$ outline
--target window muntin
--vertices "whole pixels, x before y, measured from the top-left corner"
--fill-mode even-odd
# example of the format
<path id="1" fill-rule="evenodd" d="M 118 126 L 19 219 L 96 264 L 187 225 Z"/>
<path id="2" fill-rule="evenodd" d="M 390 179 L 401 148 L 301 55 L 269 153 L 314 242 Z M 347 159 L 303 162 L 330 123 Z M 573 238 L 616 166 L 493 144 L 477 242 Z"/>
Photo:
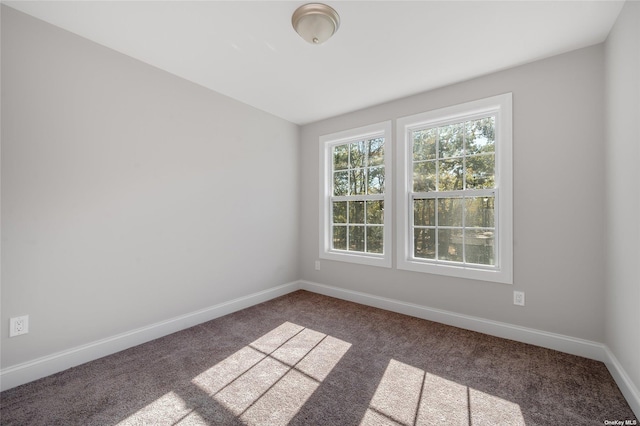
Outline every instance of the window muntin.
<path id="1" fill-rule="evenodd" d="M 512 283 L 512 187 L 511 94 L 507 94 L 398 119 L 398 172 L 401 177 L 397 204 L 398 222 L 398 268 L 416 271 L 508 283 Z"/>
<path id="2" fill-rule="evenodd" d="M 322 170 L 322 203 L 321 240 L 320 257 L 383 266 L 391 266 L 390 239 L 390 213 L 385 211 L 385 205 L 389 206 L 390 198 L 389 178 L 390 156 L 390 121 L 379 124 L 321 137 L 321 149 L 325 164 Z"/>

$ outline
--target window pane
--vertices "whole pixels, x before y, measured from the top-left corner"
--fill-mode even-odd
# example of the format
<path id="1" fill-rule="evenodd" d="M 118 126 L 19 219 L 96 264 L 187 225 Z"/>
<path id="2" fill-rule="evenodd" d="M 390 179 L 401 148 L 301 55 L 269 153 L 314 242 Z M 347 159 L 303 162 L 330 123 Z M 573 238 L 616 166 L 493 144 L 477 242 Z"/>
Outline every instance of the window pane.
<path id="1" fill-rule="evenodd" d="M 469 155 L 491 152 L 495 152 L 495 117 L 488 117 L 482 119 L 466 122 L 466 128 L 467 132 L 466 137 L 466 154 Z"/>
<path id="2" fill-rule="evenodd" d="M 366 201 L 366 215 L 368 224 L 383 224 L 384 212 L 384 201 L 380 200 L 381 201 Z"/>
<path id="3" fill-rule="evenodd" d="M 442 160 L 438 162 L 439 172 L 438 190 L 440 191 L 463 190 L 463 158 L 455 158 L 457 159 Z"/>
<path id="4" fill-rule="evenodd" d="M 380 266 L 388 268 L 392 267 L 391 242 L 388 237 L 392 228 L 386 228 L 390 219 L 389 211 L 385 216 L 384 207 L 390 208 L 392 199 L 391 195 L 392 163 L 388 155 L 392 154 L 393 147 L 386 142 L 392 142 L 393 120 L 386 121 L 319 136 L 319 180 L 321 184 L 319 191 L 319 256 L 324 259 L 341 260 L 352 263 Z"/>
<path id="5" fill-rule="evenodd" d="M 465 199 L 465 227 L 486 227 L 493 228 L 495 225 L 495 212 L 494 205 L 495 197 L 474 197 Z"/>
<path id="6" fill-rule="evenodd" d="M 419 226 L 435 226 L 435 199 L 418 199 L 414 201 L 414 225 Z"/>
<path id="7" fill-rule="evenodd" d="M 461 229 L 438 229 L 438 260 L 446 260 L 459 262 L 463 262 L 463 233 Z"/>
<path id="8" fill-rule="evenodd" d="M 490 154 L 488 155 L 482 155 L 467 157 L 466 162 L 466 181 L 467 189 L 476 189 L 495 188 L 495 154 Z"/>
<path id="9" fill-rule="evenodd" d="M 347 250 L 347 226 L 339 226 L 333 225 L 333 249 L 342 250 Z"/>
<path id="10" fill-rule="evenodd" d="M 336 196 L 347 195 L 349 188 L 348 182 L 349 183 L 349 171 L 342 171 L 340 172 L 335 172 L 333 182 L 333 195 Z"/>
<path id="11" fill-rule="evenodd" d="M 427 162 L 413 163 L 413 192 L 429 192 L 435 190 L 436 177 L 435 168 L 435 161 L 429 161 Z"/>
<path id="12" fill-rule="evenodd" d="M 359 251 L 364 252 L 364 226 L 349 226 L 349 251 Z"/>
<path id="13" fill-rule="evenodd" d="M 379 194 L 384 193 L 385 189 L 384 185 L 385 179 L 385 171 L 384 166 L 380 166 L 376 167 L 369 167 L 367 176 L 368 182 L 368 194 Z"/>
<path id="14" fill-rule="evenodd" d="M 366 226 L 367 236 L 367 252 L 374 253 L 383 253 L 383 226 Z"/>
<path id="15" fill-rule="evenodd" d="M 429 129 L 427 130 L 413 131 L 413 161 L 432 160 L 436 158 L 436 135 L 437 129 Z"/>
<path id="16" fill-rule="evenodd" d="M 346 143 L 345 145 L 341 145 L 333 147 L 333 170 L 343 170 L 348 168 L 348 163 L 349 147 Z"/>
<path id="17" fill-rule="evenodd" d="M 350 175 L 350 195 L 364 195 L 366 190 L 365 169 L 357 169 L 349 171 Z"/>
<path id="18" fill-rule="evenodd" d="M 419 258 L 435 259 L 436 248 L 435 244 L 435 229 L 427 229 L 421 228 L 419 229 L 414 229 L 414 257 Z"/>
<path id="19" fill-rule="evenodd" d="M 350 201 L 349 204 L 349 223 L 353 224 L 354 223 L 360 224 L 364 224 L 364 207 L 365 201 Z"/>
<path id="20" fill-rule="evenodd" d="M 369 150 L 368 155 L 368 165 L 371 166 L 381 165 L 384 164 L 384 138 L 376 138 L 368 141 Z"/>
<path id="21" fill-rule="evenodd" d="M 339 202 L 333 202 L 333 223 L 347 223 L 347 201 L 341 201 Z"/>
<path id="22" fill-rule="evenodd" d="M 462 226 L 463 200 L 462 198 L 440 198 L 437 205 L 438 211 L 438 226 Z"/>
<path id="23" fill-rule="evenodd" d="M 399 170 L 387 170 L 389 182 L 387 192 L 391 190 L 391 180 L 398 179 L 398 191 L 392 209 L 398 209 L 400 229 L 392 229 L 395 239 L 392 250 L 398 256 L 391 265 L 404 270 L 508 283 L 513 283 L 513 231 L 510 225 L 513 219 L 512 132 L 500 132 L 503 127 L 510 128 L 512 123 L 512 93 L 501 95 L 399 118 L 394 123 L 398 138 L 397 161 L 393 163 Z M 378 195 L 369 195 L 364 199 L 377 199 Z M 391 219 L 391 212 L 387 212 L 386 219 Z"/>
<path id="24" fill-rule="evenodd" d="M 464 152 L 463 139 L 464 126 L 463 123 L 460 123 L 438 128 L 439 132 L 439 158 L 444 158 L 458 156 L 462 156 Z"/>
<path id="25" fill-rule="evenodd" d="M 472 263 L 486 265 L 495 265 L 494 246 L 494 231 L 491 229 L 474 229 L 466 231 L 465 240 L 466 260 L 468 263 Z"/>
<path id="26" fill-rule="evenodd" d="M 349 144 L 350 154 L 350 161 L 349 168 L 355 168 L 364 167 L 365 165 L 366 141 L 360 141 L 353 143 Z"/>

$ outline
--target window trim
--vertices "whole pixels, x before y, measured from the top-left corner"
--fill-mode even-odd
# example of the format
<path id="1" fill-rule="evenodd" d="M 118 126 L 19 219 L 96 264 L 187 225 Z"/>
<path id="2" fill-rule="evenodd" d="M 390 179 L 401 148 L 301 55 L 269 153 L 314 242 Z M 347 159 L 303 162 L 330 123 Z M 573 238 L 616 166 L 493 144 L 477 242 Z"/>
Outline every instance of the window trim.
<path id="1" fill-rule="evenodd" d="M 392 124 L 390 120 L 330 134 L 319 137 L 320 170 L 319 177 L 320 186 L 319 191 L 320 195 L 319 206 L 320 211 L 319 230 L 319 257 L 323 259 L 349 262 L 373 266 L 392 268 L 393 209 L 392 198 L 393 185 L 392 172 L 393 165 L 392 158 Z M 372 138 L 377 136 L 384 136 L 385 191 L 383 197 L 385 206 L 383 224 L 383 254 L 333 250 L 331 243 L 332 238 L 331 231 L 332 207 L 331 203 L 332 191 L 332 147 L 338 145 L 359 140 Z"/>
<path id="2" fill-rule="evenodd" d="M 513 284 L 513 214 L 512 115 L 512 93 L 507 93 L 491 97 L 400 118 L 396 121 L 397 159 L 397 198 L 396 202 L 397 226 L 397 269 L 508 284 Z M 486 113 L 495 114 L 496 119 L 495 130 L 496 134 L 495 163 L 495 196 L 496 268 L 468 265 L 463 266 L 443 261 L 414 260 L 411 250 L 411 221 L 413 208 L 409 205 L 412 199 L 412 161 L 411 140 L 408 136 L 412 129 L 428 126 L 439 126 L 464 121 Z"/>

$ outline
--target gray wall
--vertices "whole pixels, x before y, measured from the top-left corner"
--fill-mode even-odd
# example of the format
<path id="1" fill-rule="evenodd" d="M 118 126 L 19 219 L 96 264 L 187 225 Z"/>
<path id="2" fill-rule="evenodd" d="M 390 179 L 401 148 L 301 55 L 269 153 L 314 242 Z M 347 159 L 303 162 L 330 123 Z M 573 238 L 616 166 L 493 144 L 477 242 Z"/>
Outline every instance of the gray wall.
<path id="1" fill-rule="evenodd" d="M 298 279 L 298 155 L 299 127 L 88 41 L 2 5 L 2 272 L 1 339 L 3 368 L 240 297 Z M 8 317 L 29 314 L 31 333 L 8 339 Z"/>
<path id="2" fill-rule="evenodd" d="M 604 202 L 607 207 L 607 256 L 608 260 L 607 277 L 606 343 L 636 386 L 640 388 L 640 317 L 637 310 L 640 305 L 640 227 L 638 220 L 640 213 L 640 192 L 637 175 L 640 162 L 640 56 L 640 2 L 627 1 L 606 43 L 607 137 L 606 178 L 607 184 Z"/>
<path id="3" fill-rule="evenodd" d="M 303 279 L 421 305 L 600 342 L 604 341 L 604 204 L 598 195 L 604 192 L 604 45 L 598 45 L 447 87 L 304 126 L 301 133 L 301 188 L 301 274 Z M 323 260 L 320 271 L 314 271 L 314 261 L 318 258 L 319 176 L 318 139 L 320 135 L 495 95 L 513 92 L 514 168 L 514 286 Z M 526 295 L 526 307 L 513 306 L 513 290 L 523 290 Z"/>
<path id="4" fill-rule="evenodd" d="M 637 222 L 640 198 L 632 173 L 640 160 L 638 127 L 640 3 L 628 1 L 606 43 L 309 125 L 303 129 L 215 93 L 2 6 L 2 282 L 1 325 L 14 315 L 30 314 L 31 333 L 9 340 L 7 327 L 1 327 L 2 368 L 207 307 L 300 278 L 446 310 L 607 343 L 634 383 L 640 383 L 640 320 L 636 314 L 640 296 L 640 228 Z M 318 136 L 325 134 L 506 92 L 514 92 L 514 286 L 495 284 L 322 260 L 322 271 L 313 270 L 318 254 Z M 512 290 L 525 290 L 527 307 L 512 306 Z"/>

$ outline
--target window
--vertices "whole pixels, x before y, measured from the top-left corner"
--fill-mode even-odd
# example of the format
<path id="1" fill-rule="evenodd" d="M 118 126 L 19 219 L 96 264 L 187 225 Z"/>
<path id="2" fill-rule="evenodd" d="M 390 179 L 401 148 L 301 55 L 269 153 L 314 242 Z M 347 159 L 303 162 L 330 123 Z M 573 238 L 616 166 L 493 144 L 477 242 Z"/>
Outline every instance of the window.
<path id="1" fill-rule="evenodd" d="M 320 137 L 321 176 L 320 229 L 320 258 L 345 261 L 371 265 L 391 267 L 391 213 L 387 207 L 391 207 L 391 153 L 390 144 L 391 122 L 385 122 L 377 124 Z"/>
<path id="2" fill-rule="evenodd" d="M 400 183 L 397 203 L 398 225 L 398 268 L 408 270 L 506 283 L 512 283 L 512 162 L 511 93 L 464 104 L 398 119 L 398 173 Z"/>

